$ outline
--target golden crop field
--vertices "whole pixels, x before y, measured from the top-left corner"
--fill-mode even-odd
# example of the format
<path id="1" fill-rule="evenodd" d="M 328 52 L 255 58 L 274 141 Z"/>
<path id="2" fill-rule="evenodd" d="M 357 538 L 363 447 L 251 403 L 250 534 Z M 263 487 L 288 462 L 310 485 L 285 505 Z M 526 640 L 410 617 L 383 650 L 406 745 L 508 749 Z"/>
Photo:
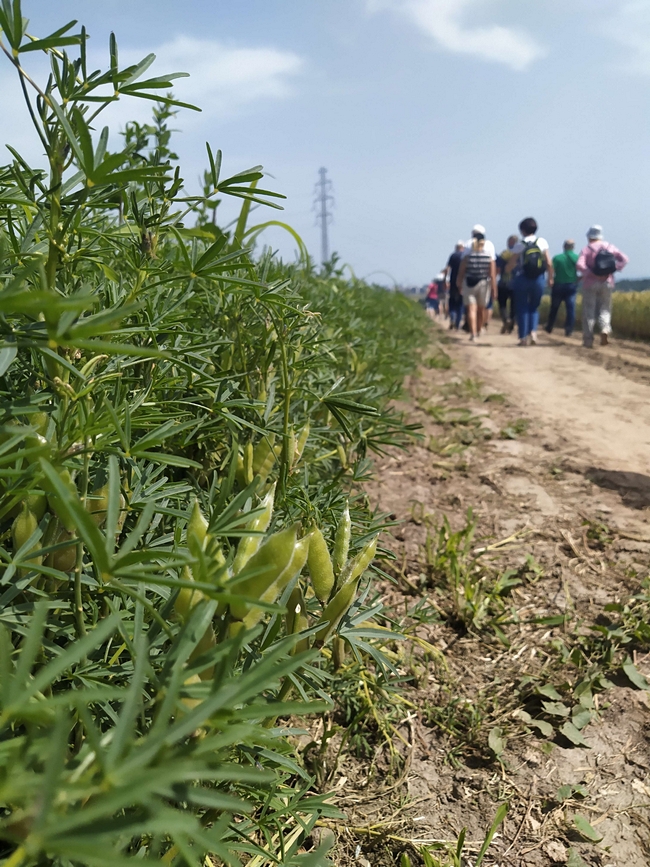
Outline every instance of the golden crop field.
<path id="1" fill-rule="evenodd" d="M 612 327 L 615 335 L 624 338 L 650 340 L 650 292 L 614 292 L 612 304 Z M 540 309 L 540 320 L 544 325 L 547 319 L 550 306 L 550 296 L 544 296 Z M 578 295 L 576 315 L 576 328 L 580 330 L 581 314 L 581 299 Z M 564 304 L 560 309 L 556 323 L 556 328 L 564 325 Z"/>

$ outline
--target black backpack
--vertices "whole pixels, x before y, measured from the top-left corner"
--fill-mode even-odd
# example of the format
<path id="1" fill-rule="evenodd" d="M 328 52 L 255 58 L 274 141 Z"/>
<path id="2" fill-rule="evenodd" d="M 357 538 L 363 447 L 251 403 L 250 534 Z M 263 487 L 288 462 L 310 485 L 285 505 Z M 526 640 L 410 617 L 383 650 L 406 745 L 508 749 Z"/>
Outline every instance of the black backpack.
<path id="1" fill-rule="evenodd" d="M 547 271 L 547 261 L 545 256 L 538 244 L 538 239 L 526 243 L 521 257 L 522 269 L 524 275 L 530 279 L 536 279 Z"/>
<path id="2" fill-rule="evenodd" d="M 617 264 L 614 254 L 609 250 L 605 248 L 601 248 L 595 256 L 593 266 L 591 270 L 597 276 L 608 276 L 615 273 Z"/>

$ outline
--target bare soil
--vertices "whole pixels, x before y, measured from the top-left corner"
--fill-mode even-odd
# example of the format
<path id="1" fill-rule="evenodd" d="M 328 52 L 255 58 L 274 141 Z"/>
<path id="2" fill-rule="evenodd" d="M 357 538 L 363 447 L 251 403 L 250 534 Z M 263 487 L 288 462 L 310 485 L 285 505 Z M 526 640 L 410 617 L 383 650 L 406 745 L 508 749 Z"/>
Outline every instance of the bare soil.
<path id="1" fill-rule="evenodd" d="M 650 607 L 644 582 L 650 573 L 650 373 L 650 355 L 637 345 L 587 351 L 565 339 L 545 338 L 539 347 L 517 348 L 512 337 L 489 333 L 477 347 L 438 330 L 418 372 L 406 384 L 403 409 L 422 426 L 422 441 L 405 452 L 393 449 L 378 463 L 377 479 L 368 486 L 369 497 L 397 522 L 384 543 L 395 555 L 383 598 L 395 621 L 412 639 L 388 646 L 402 680 L 402 697 L 379 689 L 365 719 L 355 725 L 373 752 L 364 756 L 347 745 L 326 782 L 338 790 L 348 818 L 337 826 L 336 864 L 405 864 L 454 865 L 449 851 L 464 827 L 467 832 L 463 864 L 471 866 L 499 805 L 508 802 L 508 813 L 485 857 L 484 865 L 644 867 L 650 863 L 650 694 L 625 661 L 650 676 L 643 629 Z M 462 532 L 474 524 L 474 536 Z"/>

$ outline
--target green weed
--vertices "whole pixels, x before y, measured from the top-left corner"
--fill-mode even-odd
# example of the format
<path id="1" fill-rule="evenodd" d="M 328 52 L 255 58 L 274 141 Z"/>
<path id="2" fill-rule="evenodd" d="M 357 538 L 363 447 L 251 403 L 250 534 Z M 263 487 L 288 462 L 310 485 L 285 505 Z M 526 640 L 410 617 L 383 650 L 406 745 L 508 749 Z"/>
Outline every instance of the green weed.
<path id="1" fill-rule="evenodd" d="M 449 370 L 452 366 L 452 361 L 450 356 L 440 348 L 436 353 L 425 358 L 424 362 L 425 366 L 431 369 Z"/>
<path id="2" fill-rule="evenodd" d="M 500 436 L 503 439 L 515 439 L 526 434 L 530 425 L 530 420 L 523 418 L 517 419 L 501 431 Z"/>

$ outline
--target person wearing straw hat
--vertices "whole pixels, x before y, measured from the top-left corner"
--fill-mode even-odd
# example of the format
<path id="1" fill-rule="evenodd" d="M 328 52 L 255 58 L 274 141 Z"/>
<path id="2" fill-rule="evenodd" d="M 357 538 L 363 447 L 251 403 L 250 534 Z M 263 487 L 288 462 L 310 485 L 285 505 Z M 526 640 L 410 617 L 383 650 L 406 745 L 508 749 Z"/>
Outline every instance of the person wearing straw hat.
<path id="1" fill-rule="evenodd" d="M 582 291 L 582 311 L 583 345 L 588 348 L 593 347 L 595 325 L 597 320 L 601 333 L 601 345 L 607 346 L 611 330 L 611 311 L 612 293 L 614 286 L 614 274 L 624 268 L 629 261 L 628 257 L 613 245 L 604 240 L 602 226 L 595 224 L 589 228 L 587 234 L 588 244 L 581 252 L 576 265 Z"/>

